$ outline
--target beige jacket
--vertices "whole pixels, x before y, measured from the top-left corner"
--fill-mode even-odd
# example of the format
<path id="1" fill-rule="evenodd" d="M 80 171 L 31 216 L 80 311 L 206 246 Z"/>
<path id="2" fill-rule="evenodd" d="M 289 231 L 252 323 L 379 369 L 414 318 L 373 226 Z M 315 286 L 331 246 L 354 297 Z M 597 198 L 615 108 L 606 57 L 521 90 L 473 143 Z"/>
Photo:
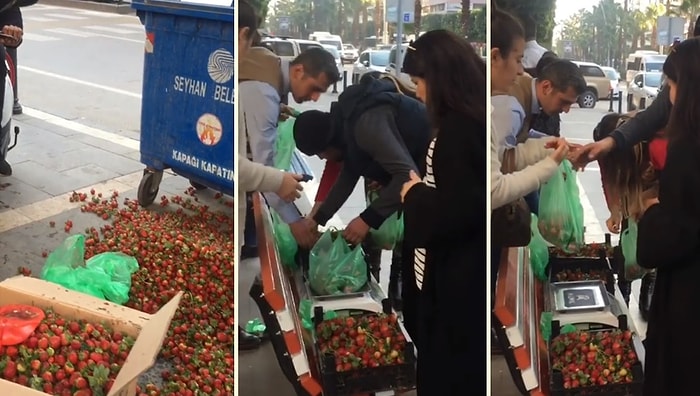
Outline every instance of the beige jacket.
<path id="1" fill-rule="evenodd" d="M 251 161 L 248 156 L 247 126 L 242 112 L 239 112 L 238 127 L 238 210 L 238 255 L 243 244 L 245 220 L 247 205 L 246 192 L 276 192 L 281 186 L 284 173 L 275 168 Z M 239 64 L 239 81 L 246 80 L 253 80 L 267 82 L 281 90 L 282 86 L 282 77 L 279 58 L 265 48 L 251 48 L 245 59 Z M 242 108 L 240 103 L 246 99 L 238 97 L 237 110 Z"/>

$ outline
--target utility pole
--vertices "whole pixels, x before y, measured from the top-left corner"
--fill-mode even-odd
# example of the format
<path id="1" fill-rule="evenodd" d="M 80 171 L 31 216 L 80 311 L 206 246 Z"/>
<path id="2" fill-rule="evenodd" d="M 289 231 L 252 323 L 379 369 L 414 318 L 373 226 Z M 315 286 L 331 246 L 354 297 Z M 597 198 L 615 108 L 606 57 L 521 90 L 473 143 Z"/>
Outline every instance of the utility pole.
<path id="1" fill-rule="evenodd" d="M 622 68 L 624 64 L 625 58 L 624 51 L 625 47 L 622 18 L 620 18 L 619 24 L 619 64 L 616 70 L 620 70 L 622 73 Z M 628 10 L 629 6 L 628 1 L 630 0 L 624 0 L 624 15 L 629 15 Z"/>

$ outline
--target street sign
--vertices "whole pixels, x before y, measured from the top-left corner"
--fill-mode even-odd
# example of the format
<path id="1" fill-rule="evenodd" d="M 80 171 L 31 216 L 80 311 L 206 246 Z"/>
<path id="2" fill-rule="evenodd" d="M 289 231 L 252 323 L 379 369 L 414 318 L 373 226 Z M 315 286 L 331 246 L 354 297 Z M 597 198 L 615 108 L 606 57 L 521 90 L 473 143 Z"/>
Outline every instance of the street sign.
<path id="1" fill-rule="evenodd" d="M 397 9 L 399 0 L 386 0 L 385 22 L 392 24 L 397 23 L 398 18 Z M 413 23 L 413 12 L 411 12 L 410 22 L 404 22 L 405 14 L 409 10 L 413 10 L 415 6 L 414 0 L 401 0 L 401 11 L 402 19 L 401 19 L 403 23 Z"/>
<path id="2" fill-rule="evenodd" d="M 657 18 L 657 41 L 659 45 L 665 46 L 669 46 L 673 43 L 674 37 L 685 38 L 685 26 L 686 22 L 685 18 L 678 17 L 661 16 Z"/>
<path id="3" fill-rule="evenodd" d="M 414 21 L 414 13 L 412 12 L 404 12 L 403 15 L 403 23 L 413 23 Z"/>

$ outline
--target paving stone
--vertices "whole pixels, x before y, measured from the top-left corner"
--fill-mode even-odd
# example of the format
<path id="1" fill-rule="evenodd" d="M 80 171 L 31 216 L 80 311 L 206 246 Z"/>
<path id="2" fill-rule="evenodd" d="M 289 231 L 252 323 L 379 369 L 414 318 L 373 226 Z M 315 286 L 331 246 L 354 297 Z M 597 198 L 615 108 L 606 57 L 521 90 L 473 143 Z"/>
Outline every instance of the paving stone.
<path id="1" fill-rule="evenodd" d="M 134 149 L 117 144 L 106 141 L 106 140 L 83 134 L 79 134 L 73 137 L 78 141 L 100 149 L 121 155 L 129 153 L 134 152 Z"/>
<path id="2" fill-rule="evenodd" d="M 109 170 L 119 175 L 123 175 L 135 172 L 144 167 L 140 163 L 128 157 L 101 150 L 91 146 L 84 146 L 83 148 L 65 153 L 62 155 L 51 155 L 37 161 L 45 166 L 60 172 L 86 164 L 93 164 Z"/>
<path id="3" fill-rule="evenodd" d="M 1 177 L 0 180 L 0 212 L 10 209 L 13 209 L 41 201 L 51 198 L 51 195 L 28 184 L 17 178 L 17 176 Z"/>
<path id="4" fill-rule="evenodd" d="M 91 185 L 118 177 L 120 175 L 115 172 L 91 163 L 61 172 L 61 174 L 80 181 L 80 183 L 74 187 L 75 189 Z"/>
<path id="5" fill-rule="evenodd" d="M 71 191 L 80 186 L 84 185 L 82 180 L 63 174 L 33 161 L 25 161 L 13 166 L 13 176 L 35 188 L 54 196 Z"/>

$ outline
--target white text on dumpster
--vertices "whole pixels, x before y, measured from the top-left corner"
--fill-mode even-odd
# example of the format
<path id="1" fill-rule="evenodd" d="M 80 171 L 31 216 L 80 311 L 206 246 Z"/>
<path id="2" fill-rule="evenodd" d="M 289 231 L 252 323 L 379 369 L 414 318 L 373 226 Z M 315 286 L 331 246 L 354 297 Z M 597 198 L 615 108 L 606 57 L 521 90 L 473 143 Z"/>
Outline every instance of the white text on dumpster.
<path id="1" fill-rule="evenodd" d="M 178 162 L 200 169 L 205 172 L 214 175 L 219 178 L 229 181 L 233 181 L 233 170 L 225 168 L 213 163 L 203 160 L 191 155 L 183 153 L 177 150 L 172 150 L 172 159 Z"/>
<path id="2" fill-rule="evenodd" d="M 205 97 L 206 95 L 207 86 L 206 82 L 196 80 L 180 76 L 174 76 L 174 89 L 178 91 L 186 93 L 191 95 L 195 95 L 201 97 Z"/>

